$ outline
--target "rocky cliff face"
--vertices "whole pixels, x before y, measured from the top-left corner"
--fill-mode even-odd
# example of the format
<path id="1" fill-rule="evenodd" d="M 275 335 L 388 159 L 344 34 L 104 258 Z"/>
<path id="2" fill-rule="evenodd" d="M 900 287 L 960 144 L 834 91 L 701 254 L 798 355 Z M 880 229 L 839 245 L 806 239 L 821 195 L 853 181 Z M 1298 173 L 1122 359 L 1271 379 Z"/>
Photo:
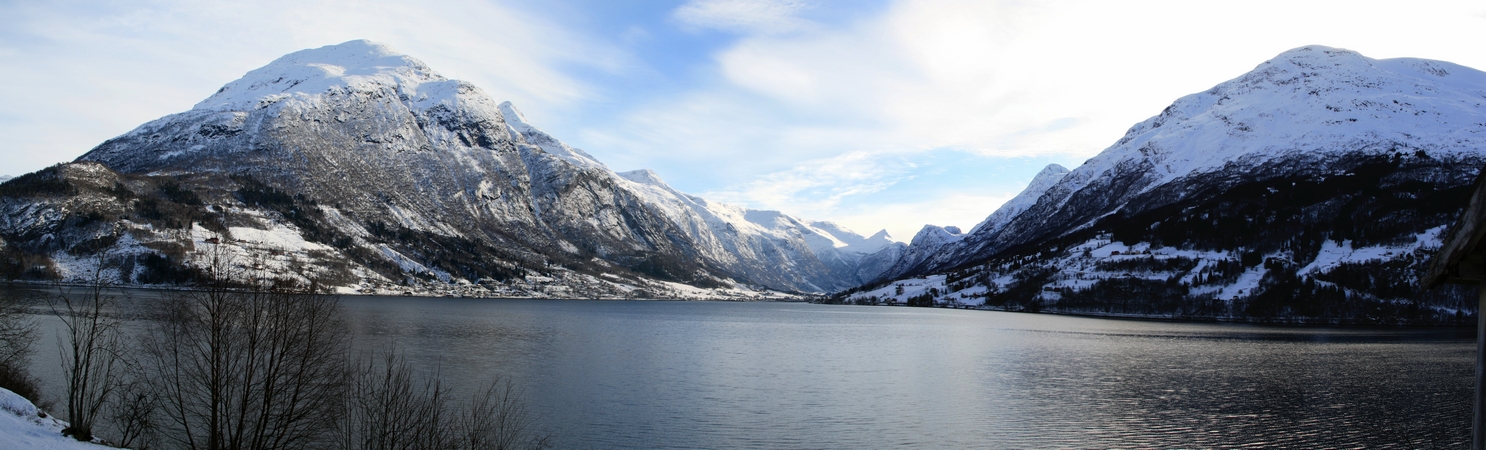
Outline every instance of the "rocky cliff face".
<path id="1" fill-rule="evenodd" d="M 1419 293 L 1413 273 L 1438 245 L 1439 234 L 1465 203 L 1469 185 L 1486 157 L 1486 73 L 1444 62 L 1413 59 L 1374 60 L 1349 51 L 1311 45 L 1288 51 L 1237 78 L 1180 99 L 1158 115 L 1135 125 L 1115 144 L 1045 188 L 1029 188 L 1036 200 L 996 214 L 932 258 L 888 272 L 901 279 L 936 280 L 940 300 L 1019 308 L 1055 308 L 1088 312 L 1231 317 L 1302 317 L 1308 320 L 1359 321 L 1407 316 L 1425 322 L 1470 309 L 1455 295 Z M 854 298 L 880 298 L 889 291 L 878 289 Z"/>
<path id="2" fill-rule="evenodd" d="M 866 239 L 838 227 L 830 233 L 783 214 L 720 205 L 674 191 L 654 176 L 615 173 L 594 158 L 536 129 L 509 103 L 497 104 L 474 85 L 444 78 L 420 62 L 376 43 L 354 41 L 287 55 L 228 84 L 189 111 L 161 118 L 101 144 L 52 177 L 70 183 L 67 173 L 81 167 L 106 171 L 141 184 L 119 184 L 135 196 L 158 196 L 161 182 L 194 196 L 200 205 L 182 204 L 200 214 L 182 218 L 183 239 L 213 239 L 202 233 L 221 233 L 217 241 L 240 242 L 257 230 L 299 235 L 305 244 L 295 248 L 311 265 L 346 267 L 334 282 L 347 286 L 366 279 L 397 282 L 408 277 L 446 283 L 470 283 L 563 270 L 630 288 L 649 282 L 667 282 L 705 289 L 730 287 L 738 283 L 794 292 L 828 292 L 859 284 L 858 254 L 842 240 Z M 69 245 L 46 246 L 21 236 L 66 224 L 41 222 L 0 229 L 0 237 L 36 256 L 72 249 Z M 136 216 L 139 206 L 125 197 L 115 197 L 116 235 L 147 220 Z M 37 202 L 37 198 L 20 195 L 1 200 L 18 209 Z M 187 265 L 197 256 L 178 251 L 171 263 Z M 774 215 L 772 222 L 750 218 Z"/>

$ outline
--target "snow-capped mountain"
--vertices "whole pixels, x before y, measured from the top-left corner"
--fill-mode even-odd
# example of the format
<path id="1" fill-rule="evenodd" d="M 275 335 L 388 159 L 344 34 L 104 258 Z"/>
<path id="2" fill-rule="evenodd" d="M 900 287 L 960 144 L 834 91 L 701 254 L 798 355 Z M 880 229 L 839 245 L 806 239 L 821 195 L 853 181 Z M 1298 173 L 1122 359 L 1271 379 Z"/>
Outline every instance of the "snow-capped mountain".
<path id="1" fill-rule="evenodd" d="M 1037 174 L 1025 189 L 1003 205 L 972 229 L 969 234 L 964 233 L 957 227 L 941 227 L 933 225 L 927 225 L 915 236 L 902 256 L 881 277 L 896 278 L 906 274 L 922 271 L 926 267 L 938 267 L 947 263 L 954 257 L 953 246 L 970 234 L 993 235 L 998 232 L 1021 213 L 1034 205 L 1043 194 L 1069 173 L 1068 169 L 1056 164 L 1050 164 Z"/>
<path id="2" fill-rule="evenodd" d="M 744 274 L 748 279 L 767 280 L 783 277 L 802 277 L 811 283 L 806 289 L 819 292 L 831 292 L 852 287 L 881 276 L 881 268 L 873 268 L 873 261 L 894 258 L 905 245 L 892 241 L 884 229 L 870 237 L 864 237 L 834 223 L 821 221 L 809 222 L 775 211 L 755 210 L 710 201 L 674 190 L 651 170 L 639 170 L 616 174 L 628 183 L 625 187 L 644 199 L 649 206 L 681 226 L 707 257 L 733 273 Z"/>
<path id="3" fill-rule="evenodd" d="M 1086 311 L 1203 315 L 1288 314 L 1331 320 L 1358 320 L 1358 305 L 1313 311 L 1304 298 L 1342 298 L 1385 305 L 1422 301 L 1410 271 L 1438 246 L 1438 235 L 1465 203 L 1466 190 L 1486 155 L 1486 73 L 1446 62 L 1407 58 L 1375 60 L 1351 51 L 1309 45 L 1285 52 L 1242 76 L 1178 100 L 1156 116 L 1135 125 L 1113 145 L 1065 175 L 1053 175 L 1051 186 L 1030 186 L 1015 207 L 1002 209 L 951 245 L 929 239 L 921 251 L 914 242 L 904 255 L 938 253 L 918 265 L 906 260 L 887 273 L 921 287 L 936 275 L 941 299 Z M 1453 300 L 1437 300 L 1429 314 L 1454 312 Z M 1123 306 L 1112 308 L 1102 301 L 1124 296 Z M 881 298 L 880 288 L 856 298 Z"/>
<path id="4" fill-rule="evenodd" d="M 359 40 L 289 54 L 230 83 L 188 111 L 154 120 L 96 147 L 73 164 L 31 177 L 31 183 L 96 184 L 99 195 L 83 203 L 74 187 L 71 198 L 47 203 L 24 195 L 0 200 L 9 209 L 50 209 L 56 221 L 103 208 L 116 218 L 117 227 L 59 232 L 67 224 L 48 220 L 3 224 L 0 237 L 36 255 L 89 254 L 75 249 L 76 242 L 121 235 L 128 253 L 165 255 L 170 263 L 193 267 L 195 244 L 169 253 L 156 249 L 171 241 L 285 243 L 269 253 L 299 258 L 291 265 L 314 275 L 285 275 L 338 286 L 357 285 L 365 280 L 396 282 L 408 277 L 454 284 L 535 276 L 552 278 L 554 271 L 580 275 L 593 284 L 629 290 L 653 280 L 712 290 L 741 284 L 794 292 L 827 292 L 851 287 L 879 275 L 858 265 L 887 246 L 834 225 L 819 226 L 776 212 L 751 210 L 711 202 L 675 191 L 647 171 L 617 174 L 596 159 L 535 128 L 511 103 L 497 103 L 470 83 L 444 78 L 419 61 L 379 44 Z M 168 224 L 139 204 L 146 198 L 181 206 L 177 220 Z M 171 239 L 158 232 L 173 226 L 184 231 Z M 59 272 L 66 272 L 68 257 L 54 257 Z M 47 234 L 72 238 L 35 241 Z"/>

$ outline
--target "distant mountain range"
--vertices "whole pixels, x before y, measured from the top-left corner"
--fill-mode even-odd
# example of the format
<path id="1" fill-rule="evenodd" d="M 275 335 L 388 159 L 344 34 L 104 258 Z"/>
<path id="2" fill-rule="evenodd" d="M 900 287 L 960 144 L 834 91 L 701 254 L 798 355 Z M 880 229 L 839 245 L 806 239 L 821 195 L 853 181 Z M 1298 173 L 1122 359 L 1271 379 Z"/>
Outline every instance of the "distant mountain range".
<path id="1" fill-rule="evenodd" d="M 352 291 L 606 297 L 751 297 L 763 290 L 826 294 L 879 278 L 905 248 L 882 232 L 865 237 L 835 224 L 718 203 L 674 190 L 651 171 L 616 173 L 586 153 L 570 147 L 531 125 L 510 102 L 497 104 L 474 85 L 442 77 L 417 60 L 379 44 L 360 40 L 289 54 L 230 83 L 188 111 L 160 118 L 103 143 L 73 162 L 16 178 L 0 186 L 0 236 L 9 259 L 8 277 L 80 279 L 98 273 L 99 260 L 109 279 L 130 284 L 192 283 L 206 277 L 211 258 L 229 254 L 238 273 L 282 283 Z"/>
<path id="2" fill-rule="evenodd" d="M 496 103 L 474 85 L 440 76 L 422 63 L 374 42 L 355 41 L 289 54 L 232 82 L 188 111 L 164 117 L 101 144 L 77 160 L 0 183 L 0 277 L 14 279 L 108 280 L 139 285 L 192 284 L 217 276 L 345 292 L 574 297 L 776 298 L 800 294 L 830 294 L 830 301 L 872 304 L 893 303 L 1130 316 L 1340 323 L 1461 323 L 1475 313 L 1475 294 L 1460 288 L 1422 291 L 1415 278 L 1464 204 L 1486 155 L 1486 73 L 1446 62 L 1407 58 L 1375 60 L 1350 51 L 1312 45 L 1288 51 L 1235 79 L 1178 100 L 1159 114 L 1132 127 L 1118 142 L 1073 170 L 1051 164 L 1020 194 L 972 228 L 925 226 L 907 246 L 880 232 L 866 237 L 838 225 L 719 203 L 677 191 L 648 169 L 621 173 L 534 127 L 511 103 Z"/>
<path id="3" fill-rule="evenodd" d="M 929 226 L 919 233 L 899 261 L 877 282 L 839 295 L 835 300 L 859 303 L 969 304 L 1008 309 L 1122 315 L 1346 323 L 1453 323 L 1475 313 L 1475 294 L 1461 289 L 1422 291 L 1416 278 L 1469 198 L 1469 188 L 1486 157 L 1486 73 L 1446 62 L 1407 58 L 1376 60 L 1345 50 L 1309 45 L 1288 51 L 1233 80 L 1182 98 L 1157 115 L 1134 126 L 1112 146 L 1072 171 L 1049 165 L 1024 192 L 969 232 Z"/>

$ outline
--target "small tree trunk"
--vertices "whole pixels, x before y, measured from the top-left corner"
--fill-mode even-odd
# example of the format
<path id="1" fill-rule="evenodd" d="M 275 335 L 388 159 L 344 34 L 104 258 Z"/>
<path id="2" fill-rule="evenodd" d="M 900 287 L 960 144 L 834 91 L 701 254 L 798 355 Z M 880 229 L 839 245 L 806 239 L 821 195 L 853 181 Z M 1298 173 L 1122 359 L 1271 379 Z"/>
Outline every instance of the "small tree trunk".
<path id="1" fill-rule="evenodd" d="M 60 342 L 67 393 L 67 414 L 70 426 L 63 432 L 81 441 L 92 441 L 95 420 L 108 401 L 118 383 L 117 379 L 123 365 L 121 359 L 124 352 L 118 320 L 108 316 L 107 310 L 115 306 L 115 297 L 106 293 L 107 283 L 101 278 L 106 256 L 100 255 L 97 268 L 86 291 L 81 294 L 60 289 L 51 300 L 52 313 L 60 319 L 63 325 L 64 339 Z"/>

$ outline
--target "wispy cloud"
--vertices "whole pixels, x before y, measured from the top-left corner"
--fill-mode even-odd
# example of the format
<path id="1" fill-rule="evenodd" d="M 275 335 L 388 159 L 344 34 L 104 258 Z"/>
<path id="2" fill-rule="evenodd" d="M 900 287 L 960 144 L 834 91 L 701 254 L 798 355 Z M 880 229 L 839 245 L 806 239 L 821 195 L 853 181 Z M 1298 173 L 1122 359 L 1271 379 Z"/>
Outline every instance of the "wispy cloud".
<path id="1" fill-rule="evenodd" d="M 883 190 L 912 175 L 914 163 L 897 158 L 887 159 L 867 153 L 857 152 L 823 159 L 803 161 L 788 169 L 767 174 L 727 190 L 707 192 L 704 196 L 727 202 L 750 204 L 791 205 L 795 208 L 817 211 L 834 209 L 845 197 L 871 194 Z"/>
<path id="2" fill-rule="evenodd" d="M 799 31 L 811 27 L 811 23 L 800 18 L 796 15 L 808 6 L 807 2 L 796 0 L 690 0 L 673 11 L 672 17 L 683 24 L 694 27 L 741 33 L 769 34 Z"/>
<path id="3" fill-rule="evenodd" d="M 869 233 L 883 228 L 899 239 L 908 239 L 926 223 L 959 226 L 967 230 L 1020 191 L 1030 179 L 1022 176 L 1028 167 L 1041 167 L 1045 162 L 1032 158 L 1008 162 L 995 160 L 956 150 L 939 150 L 925 153 L 878 153 L 856 152 L 802 161 L 793 166 L 701 194 L 706 198 L 732 203 L 767 207 L 808 218 L 833 220 L 854 230 Z"/>

